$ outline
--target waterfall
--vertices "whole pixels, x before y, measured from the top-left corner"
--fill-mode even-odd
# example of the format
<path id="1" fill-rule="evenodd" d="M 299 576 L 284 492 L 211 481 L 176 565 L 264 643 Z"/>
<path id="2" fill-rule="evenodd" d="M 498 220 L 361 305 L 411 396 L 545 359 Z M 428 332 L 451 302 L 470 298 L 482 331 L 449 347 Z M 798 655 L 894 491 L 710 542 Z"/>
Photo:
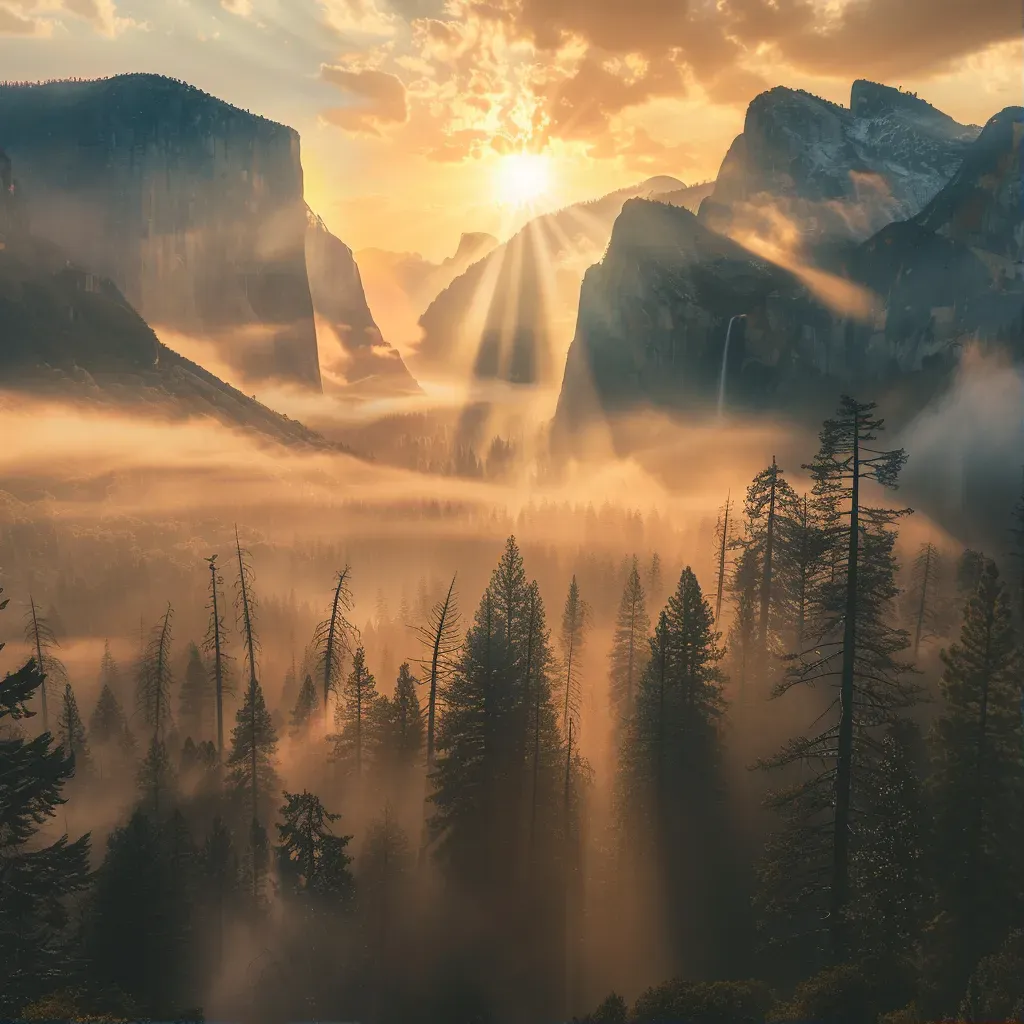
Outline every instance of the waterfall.
<path id="1" fill-rule="evenodd" d="M 723 355 L 718 394 L 718 416 L 721 418 L 724 412 L 726 383 L 727 363 L 732 330 L 735 322 L 739 319 L 743 318 L 743 313 L 732 317 L 728 324 Z"/>

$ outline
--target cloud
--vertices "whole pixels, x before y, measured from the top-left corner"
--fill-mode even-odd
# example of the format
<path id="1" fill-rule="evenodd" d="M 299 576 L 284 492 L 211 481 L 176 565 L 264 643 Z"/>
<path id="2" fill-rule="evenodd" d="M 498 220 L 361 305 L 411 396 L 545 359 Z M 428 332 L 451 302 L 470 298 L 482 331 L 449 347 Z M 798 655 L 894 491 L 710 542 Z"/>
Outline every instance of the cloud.
<path id="1" fill-rule="evenodd" d="M 321 69 L 321 77 L 335 86 L 352 101 L 350 105 L 327 110 L 323 116 L 327 121 L 355 134 L 381 135 L 381 126 L 406 123 L 408 117 L 407 93 L 403 82 L 394 74 L 374 69 L 349 70 L 341 67 L 325 65 Z"/>
<path id="2" fill-rule="evenodd" d="M 135 24 L 131 19 L 118 16 L 113 0 L 62 0 L 63 9 L 76 16 L 88 22 L 97 33 L 110 37 L 114 37 Z"/>
<path id="3" fill-rule="evenodd" d="M 251 0 L 220 0 L 222 8 L 228 12 L 240 17 L 247 18 L 251 16 L 253 9 Z"/>
<path id="4" fill-rule="evenodd" d="M 48 22 L 36 18 L 26 17 L 6 4 L 0 3 L 0 35 L 25 36 L 47 35 L 50 26 Z"/>
<path id="5" fill-rule="evenodd" d="M 399 18 L 393 13 L 379 8 L 374 0 L 319 0 L 325 22 L 329 28 L 343 36 L 360 35 L 386 37 L 394 34 Z"/>

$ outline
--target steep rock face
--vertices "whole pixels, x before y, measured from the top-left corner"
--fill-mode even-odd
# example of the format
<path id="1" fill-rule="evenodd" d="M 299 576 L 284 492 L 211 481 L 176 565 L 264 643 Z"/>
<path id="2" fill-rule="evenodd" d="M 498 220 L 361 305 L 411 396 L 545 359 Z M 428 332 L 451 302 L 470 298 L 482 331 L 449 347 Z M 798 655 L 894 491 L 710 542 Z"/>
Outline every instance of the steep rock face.
<path id="1" fill-rule="evenodd" d="M 367 304 L 359 271 L 350 248 L 332 234 L 320 218 L 309 212 L 305 245 L 307 271 L 320 340 L 320 353 L 326 384 L 379 392 L 415 392 L 419 389 L 398 352 L 383 339 Z M 319 330 L 325 324 L 327 331 Z"/>
<path id="2" fill-rule="evenodd" d="M 647 405 L 673 410 L 715 408 L 724 371 L 729 408 L 742 399 L 754 403 L 771 391 L 802 349 L 813 358 L 816 347 L 822 353 L 836 346 L 831 318 L 811 299 L 789 273 L 760 260 L 729 239 L 708 229 L 689 211 L 654 202 L 631 199 L 616 221 L 605 260 L 588 270 L 582 288 L 576 333 L 569 351 L 554 423 L 556 439 L 565 442 L 584 423 Z"/>
<path id="3" fill-rule="evenodd" d="M 955 176 L 915 218 L 889 225 L 862 245 L 848 261 L 848 274 L 884 299 L 886 310 L 884 320 L 874 325 L 854 325 L 855 347 L 868 359 L 882 354 L 902 370 L 919 370 L 927 360 L 944 357 L 952 348 L 971 338 L 990 339 L 1003 343 L 1016 355 L 1024 355 L 1024 190 L 1020 163 L 1024 138 L 1024 107 L 1009 107 L 993 117 L 969 149 Z"/>
<path id="4" fill-rule="evenodd" d="M 572 334 L 580 286 L 586 267 L 599 257 L 608 242 L 612 225 L 626 202 L 633 197 L 680 191 L 684 183 L 667 176 L 659 176 L 588 203 L 577 204 L 532 219 L 513 237 L 470 266 L 436 297 L 419 321 L 423 334 L 416 360 L 446 373 L 471 373 L 480 379 L 498 379 L 514 383 L 555 383 Z"/>
<path id="5" fill-rule="evenodd" d="M 555 437 L 568 445 L 575 430 L 591 420 L 647 406 L 676 411 L 714 408 L 723 391 L 727 410 L 764 408 L 813 419 L 842 388 L 876 395 L 897 390 L 909 403 L 925 401 L 948 380 L 962 346 L 976 339 L 998 345 L 1015 358 L 1024 358 L 1024 237 L 1021 168 L 1024 115 L 1022 108 L 1009 108 L 992 118 L 967 150 L 954 176 L 914 218 L 890 224 L 850 251 L 834 276 L 800 263 L 790 271 L 763 262 L 698 219 L 658 203 L 629 202 L 617 219 L 605 260 L 588 271 L 582 288 L 576 334 L 569 352 L 555 422 Z M 837 291 L 852 288 L 874 301 L 856 316 L 833 301 Z"/>
<path id="6" fill-rule="evenodd" d="M 233 107 L 180 82 L 152 75 L 129 75 L 100 81 L 0 87 L 0 141 L 18 165 L 23 197 L 36 233 L 62 247 L 77 262 L 110 279 L 149 322 L 216 339 L 221 357 L 250 379 L 282 377 L 320 389 L 317 344 L 304 253 L 306 225 L 298 135 L 291 129 Z"/>
<path id="7" fill-rule="evenodd" d="M 853 84 L 849 109 L 803 92 L 779 87 L 757 96 L 748 107 L 743 131 L 730 148 L 721 167 L 714 193 L 701 205 L 700 218 L 716 230 L 734 234 L 761 229 L 778 231 L 780 214 L 813 240 L 833 238 L 865 239 L 891 221 L 915 216 L 954 174 L 979 128 L 960 124 L 916 96 L 860 79 Z"/>
<path id="8" fill-rule="evenodd" d="M 154 413 L 162 417 L 203 416 L 280 443 L 328 449 L 337 448 L 296 421 L 276 413 L 160 343 L 153 331 L 123 297 L 112 281 L 70 264 L 66 254 L 51 244 L 23 235 L 0 248 L 0 373 L 4 388 L 32 394 L 51 395 L 96 406 L 130 408 L 133 413 Z"/>

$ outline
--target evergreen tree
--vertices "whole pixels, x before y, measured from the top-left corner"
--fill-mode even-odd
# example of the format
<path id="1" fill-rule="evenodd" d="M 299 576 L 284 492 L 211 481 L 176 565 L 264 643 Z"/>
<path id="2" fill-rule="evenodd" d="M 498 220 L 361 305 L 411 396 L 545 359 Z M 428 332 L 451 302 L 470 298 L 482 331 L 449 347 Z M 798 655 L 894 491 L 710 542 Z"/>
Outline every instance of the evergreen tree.
<path id="1" fill-rule="evenodd" d="M 369 754 L 374 744 L 375 707 L 379 698 L 374 677 L 366 668 L 364 648 L 360 645 L 353 654 L 351 671 L 346 681 L 342 694 L 342 700 L 335 711 L 335 723 L 336 733 L 328 737 L 333 746 L 331 757 L 333 761 L 341 763 L 345 771 L 361 779 L 369 762 Z"/>
<path id="2" fill-rule="evenodd" d="M 819 452 L 808 468 L 813 475 L 833 572 L 823 573 L 814 593 L 814 625 L 807 638 L 811 646 L 791 658 L 789 670 L 773 692 L 779 698 L 800 684 L 835 694 L 825 713 L 816 719 L 817 734 L 792 739 L 777 756 L 762 763 L 767 767 L 804 766 L 809 771 L 801 781 L 774 794 L 770 802 L 783 817 L 783 830 L 771 845 L 763 877 L 767 890 L 777 884 L 779 892 L 762 892 L 762 905 L 776 916 L 791 949 L 798 936 L 809 941 L 806 963 L 826 946 L 833 962 L 844 962 L 855 943 L 849 934 L 848 919 L 852 898 L 851 841 L 856 835 L 856 821 L 870 814 L 878 800 L 877 767 L 883 731 L 916 700 L 916 689 L 905 678 L 908 667 L 897 656 L 907 645 L 907 633 L 892 627 L 892 604 L 898 592 L 895 582 L 895 522 L 906 512 L 865 506 L 861 496 L 865 480 L 894 488 L 907 457 L 902 450 L 884 452 L 871 447 L 884 423 L 874 416 L 874 407 L 843 398 L 836 418 L 824 422 Z"/>
<path id="3" fill-rule="evenodd" d="M 634 555 L 626 578 L 617 614 L 610 656 L 609 687 L 613 717 L 617 735 L 624 723 L 631 718 L 637 685 L 644 672 L 648 648 L 646 640 L 650 625 L 644 590 L 640 577 L 637 559 Z"/>
<path id="4" fill-rule="evenodd" d="M 157 1019 L 172 1019 L 195 1001 L 192 926 L 195 878 L 195 852 L 183 820 L 178 813 L 160 822 L 138 809 L 126 825 L 115 830 L 109 838 L 107 853 L 97 875 L 87 917 L 86 949 L 93 980 L 121 989 L 141 1010 Z"/>
<path id="5" fill-rule="evenodd" d="M 493 950 L 488 966 L 502 999 L 527 1017 L 550 1013 L 555 1005 L 561 1007 L 564 988 L 564 905 L 551 905 L 551 885 L 564 883 L 563 803 L 562 798 L 565 750 L 559 734 L 560 700 L 552 695 L 552 658 L 542 603 L 535 584 L 529 583 L 515 538 L 509 538 L 463 644 L 461 661 L 443 690 L 445 714 L 439 727 L 428 832 L 443 874 L 463 897 L 486 909 L 486 924 L 473 939 L 474 946 Z M 504 948 L 510 943 L 530 957 L 535 972 L 533 989 L 527 994 L 508 974 Z"/>
<path id="6" fill-rule="evenodd" d="M 911 583 L 908 596 L 912 603 L 913 617 L 913 657 L 918 658 L 921 643 L 934 637 L 938 626 L 937 607 L 942 566 L 940 553 L 930 541 L 922 544 L 912 566 Z"/>
<path id="7" fill-rule="evenodd" d="M 222 607 L 221 589 L 224 583 L 216 564 L 218 555 L 212 555 L 206 559 L 210 569 L 210 599 L 207 607 L 210 615 L 208 630 L 202 646 L 210 658 L 210 670 L 214 693 L 214 703 L 216 738 L 216 747 L 219 760 L 223 760 L 224 739 L 223 728 L 223 698 L 229 690 L 227 664 L 229 656 L 226 650 L 225 628 Z"/>
<path id="8" fill-rule="evenodd" d="M 321 681 L 325 716 L 329 713 L 330 696 L 338 687 L 342 671 L 342 663 L 345 655 L 351 654 L 351 638 L 357 632 L 346 616 L 351 613 L 353 603 L 350 586 L 351 570 L 348 565 L 336 575 L 335 588 L 329 616 L 318 625 L 314 634 L 313 645 L 316 652 L 319 677 Z"/>
<path id="9" fill-rule="evenodd" d="M 738 684 L 742 695 L 753 671 L 764 666 L 764 660 L 760 655 L 758 640 L 758 615 L 761 580 L 760 556 L 755 544 L 743 540 L 736 542 L 742 551 L 735 561 L 729 583 L 730 596 L 735 607 L 734 617 L 729 630 L 728 646 L 731 673 Z"/>
<path id="10" fill-rule="evenodd" d="M 120 694 L 124 684 L 120 668 L 111 653 L 109 640 L 104 640 L 104 651 L 101 659 L 99 673 L 99 682 L 101 690 L 105 687 L 109 687 L 115 696 Z"/>
<path id="11" fill-rule="evenodd" d="M 851 909 L 861 953 L 910 964 L 929 900 L 929 880 L 925 865 L 926 817 L 920 777 L 924 742 L 916 723 L 899 718 L 889 726 L 883 738 L 876 768 L 877 795 L 870 813 L 860 824 L 860 837 L 851 865 L 857 896 Z"/>
<path id="12" fill-rule="evenodd" d="M 823 528 L 820 503 L 805 494 L 798 495 L 787 487 L 781 494 L 782 512 L 778 525 L 779 559 L 777 568 L 778 580 L 788 612 L 790 631 L 782 646 L 785 651 L 803 651 L 810 631 L 814 628 L 813 619 L 815 608 L 814 596 L 827 567 L 829 543 L 827 530 Z"/>
<path id="13" fill-rule="evenodd" d="M 387 731 L 384 743 L 392 763 L 400 772 L 407 773 L 418 763 L 424 745 L 424 727 L 423 716 L 416 690 L 417 680 L 412 676 L 408 662 L 400 666 L 393 697 L 388 703 Z"/>
<path id="14" fill-rule="evenodd" d="M 941 683 L 943 707 L 932 736 L 933 775 L 932 781 L 936 820 L 936 866 L 940 903 L 950 929 L 953 957 L 946 974 L 961 990 L 978 959 L 993 950 L 1024 911 L 1020 881 L 1024 865 L 1024 771 L 1021 761 L 1020 699 L 1022 662 L 1013 627 L 1011 599 L 994 563 L 985 564 L 977 590 L 966 607 L 959 641 L 941 654 L 945 667 Z"/>
<path id="15" fill-rule="evenodd" d="M 331 825 L 340 818 L 339 814 L 328 812 L 314 794 L 305 791 L 300 794 L 284 793 L 285 803 L 280 810 L 278 857 L 280 878 L 285 892 L 301 900 L 310 914 L 324 910 L 335 912 L 348 906 L 354 896 L 354 883 L 349 867 L 351 859 L 346 850 L 352 836 L 334 834 Z"/>
<path id="16" fill-rule="evenodd" d="M 0 1015 L 14 1019 L 28 1002 L 62 986 L 69 974 L 66 937 L 68 898 L 86 887 L 89 867 L 89 835 L 70 843 L 66 835 L 49 844 L 40 841 L 40 829 L 64 801 L 60 793 L 75 771 L 71 757 L 45 732 L 31 741 L 0 731 L 0 960 L 3 964 L 3 982 L 0 986 Z M 0 679 L 0 726 L 32 716 L 28 703 L 44 681 L 34 659 L 20 669 Z"/>
<path id="17" fill-rule="evenodd" d="M 426 728 L 426 761 L 429 769 L 434 764 L 435 739 L 437 719 L 437 703 L 439 691 L 450 677 L 455 665 L 461 646 L 461 623 L 456 594 L 454 590 L 456 578 L 453 574 L 446 596 L 431 609 L 425 624 L 417 628 L 417 635 L 426 653 L 419 663 L 429 683 Z"/>
<path id="18" fill-rule="evenodd" d="M 74 758 L 74 775 L 77 780 L 86 779 L 92 775 L 94 768 L 85 729 L 70 682 L 65 684 L 57 727 L 58 741 L 67 754 Z"/>
<path id="19" fill-rule="evenodd" d="M 32 656 L 42 675 L 39 691 L 42 731 L 50 731 L 52 709 L 68 679 L 66 669 L 59 657 L 54 652 L 60 647 L 54 627 L 49 617 L 42 615 L 33 597 L 30 594 L 30 606 L 26 614 L 25 641 L 30 648 Z"/>
<path id="20" fill-rule="evenodd" d="M 646 590 L 652 601 L 656 602 L 659 601 L 662 594 L 663 582 L 663 575 L 661 559 L 658 553 L 654 551 L 646 576 Z"/>
<path id="21" fill-rule="evenodd" d="M 269 821 L 276 805 L 280 784 L 276 769 L 277 738 L 259 683 L 252 679 L 243 703 L 236 713 L 236 724 L 232 732 L 230 752 L 226 762 L 226 789 L 239 813 L 238 821 Z"/>
<path id="22" fill-rule="evenodd" d="M 1015 583 L 1011 587 L 1016 603 L 1019 624 L 1024 625 L 1024 472 L 1022 472 L 1022 483 L 1020 497 L 1013 511 L 1011 534 L 1015 543 L 1011 553 L 1014 564 Z"/>
<path id="23" fill-rule="evenodd" d="M 135 757 L 135 740 L 124 712 L 114 691 L 109 684 L 105 684 L 100 694 L 95 708 L 90 718 L 89 730 L 95 750 L 94 754 L 100 763 L 100 770 L 102 775 L 102 763 L 108 756 L 112 757 L 114 763 L 123 766 L 129 763 Z"/>
<path id="24" fill-rule="evenodd" d="M 715 530 L 716 552 L 716 572 L 717 590 L 715 608 L 715 622 L 720 623 L 724 592 L 730 573 L 727 556 L 729 550 L 733 545 L 731 530 L 730 517 L 733 511 L 730 493 L 720 511 Z"/>
<path id="25" fill-rule="evenodd" d="M 289 720 L 290 731 L 293 736 L 301 736 L 307 732 L 317 708 L 317 691 L 311 675 L 307 674 L 300 690 Z"/>
<path id="26" fill-rule="evenodd" d="M 165 741 L 154 737 L 150 741 L 146 757 L 139 766 L 138 781 L 142 808 L 148 813 L 157 817 L 167 813 L 176 800 L 177 794 L 177 774 Z"/>
<path id="27" fill-rule="evenodd" d="M 171 665 L 172 622 L 173 610 L 169 603 L 165 614 L 151 632 L 150 639 L 143 652 L 136 685 L 136 702 L 139 715 L 144 728 L 157 740 L 165 739 L 171 725 L 170 702 L 170 692 L 173 681 Z"/>
<path id="28" fill-rule="evenodd" d="M 188 661 L 180 694 L 180 708 L 181 726 L 186 735 L 191 736 L 198 742 L 205 738 L 207 726 L 207 708 L 216 700 L 211 701 L 209 671 L 202 658 L 198 646 L 190 642 L 188 652 Z"/>
<path id="29" fill-rule="evenodd" d="M 674 937 L 680 952 L 703 931 L 705 946 L 710 946 L 715 910 L 701 905 L 708 889 L 715 889 L 726 843 L 719 814 L 723 798 L 718 723 L 724 711 L 723 676 L 719 664 L 723 656 L 713 614 L 690 567 L 685 568 L 650 641 L 650 658 L 638 690 L 636 708 L 620 754 L 618 789 L 620 827 L 634 845 L 649 839 L 650 864 L 661 878 L 670 921 L 683 931 Z"/>
<path id="30" fill-rule="evenodd" d="M 582 693 L 580 660 L 585 640 L 589 609 L 581 598 L 575 575 L 571 581 L 563 611 L 560 636 L 563 677 L 562 724 L 563 732 L 567 737 L 570 722 L 574 722 L 578 733 L 582 701 Z"/>
<path id="31" fill-rule="evenodd" d="M 213 934 L 214 961 L 211 973 L 215 977 L 223 962 L 227 915 L 239 887 L 239 864 L 231 833 L 219 813 L 215 818 L 203 848 L 200 861 L 201 880 L 206 898 L 210 906 L 210 917 Z"/>
<path id="32" fill-rule="evenodd" d="M 973 597 L 980 583 L 984 570 L 986 559 L 982 552 L 968 548 L 963 551 L 957 563 L 955 580 L 956 584 L 957 603 L 961 609 Z"/>

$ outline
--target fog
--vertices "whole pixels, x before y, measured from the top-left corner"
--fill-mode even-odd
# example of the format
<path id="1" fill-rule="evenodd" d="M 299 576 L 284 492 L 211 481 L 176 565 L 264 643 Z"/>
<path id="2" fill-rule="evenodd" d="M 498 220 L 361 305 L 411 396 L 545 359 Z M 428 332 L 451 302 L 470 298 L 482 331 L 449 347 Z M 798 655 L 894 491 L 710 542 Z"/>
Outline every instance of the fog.
<path id="1" fill-rule="evenodd" d="M 332 777 L 323 717 L 299 740 L 286 725 L 316 626 L 329 611 L 335 572 L 351 566 L 353 622 L 380 691 L 389 695 L 403 661 L 422 677 L 423 646 L 417 633 L 455 575 L 465 633 L 509 535 L 517 537 L 529 579 L 537 580 L 554 637 L 573 576 L 592 613 L 579 664 L 583 688 L 577 750 L 587 762 L 582 873 L 586 923 L 571 1010 L 580 1013 L 614 989 L 629 998 L 679 972 L 697 975 L 719 969 L 710 950 L 668 936 L 664 895 L 648 866 L 622 867 L 613 848 L 616 757 L 607 679 L 613 627 L 628 560 L 635 555 L 644 574 L 657 553 L 663 572 L 647 593 L 652 622 L 687 564 L 713 602 L 717 569 L 716 524 L 727 496 L 733 501 L 736 537 L 742 533 L 742 497 L 752 477 L 776 456 L 797 491 L 810 487 L 802 466 L 817 448 L 814 434 L 779 420 L 736 418 L 698 423 L 641 410 L 615 424 L 617 456 L 608 441 L 609 424 L 595 426 L 597 456 L 554 464 L 545 453 L 542 415 L 555 404 L 552 390 L 425 380 L 422 395 L 370 403 L 268 387 L 260 398 L 352 448 L 354 454 L 282 446 L 208 420 L 8 393 L 0 397 L 0 563 L 5 597 L 10 597 L 0 668 L 12 670 L 32 653 L 16 634 L 30 595 L 53 621 L 63 662 L 86 721 L 96 703 L 105 641 L 125 674 L 121 698 L 132 711 L 132 672 L 143 640 L 170 602 L 174 610 L 175 715 L 190 642 L 201 643 L 207 628 L 208 555 L 217 554 L 231 594 L 235 527 L 251 560 L 259 602 L 259 678 L 279 731 L 278 771 L 287 792 L 309 788 L 343 816 L 359 883 L 359 853 L 387 804 L 415 849 L 420 842 L 427 784 L 421 767 L 396 791 L 386 779 L 374 793 L 350 794 Z M 1019 470 L 1024 386 L 1018 370 L 970 348 L 951 388 L 887 440 L 905 445 L 910 455 L 904 490 L 879 501 L 912 501 L 918 510 L 903 526 L 899 551 L 905 566 L 925 540 L 955 558 L 965 543 L 990 539 L 995 555 Z M 232 918 L 223 962 L 202 994 L 207 1015 L 251 1019 L 292 1016 L 323 980 L 302 956 L 298 923 L 285 903 L 274 898 L 262 924 Z M 732 709 L 725 730 L 727 805 L 744 848 L 761 844 L 769 821 L 760 806 L 767 784 L 748 768 L 821 713 L 813 695 L 780 703 L 732 681 L 725 690 Z M 418 471 L 374 455 L 423 417 L 457 424 L 468 402 L 487 404 L 486 436 L 519 433 L 515 456 L 500 474 L 471 477 Z M 424 990 L 456 968 L 481 927 L 472 908 L 453 903 L 429 859 L 414 870 L 402 948 L 411 954 L 432 934 L 430 953 L 415 957 L 409 992 Z M 87 793 L 74 793 L 49 832 L 93 833 L 93 864 L 102 861 L 107 834 L 126 820 L 137 797 L 131 773 L 122 773 Z M 337 933 L 341 975 L 356 967 L 363 938 L 355 923 Z M 497 981 L 484 997 L 499 1021 L 519 1013 Z M 227 616 L 237 684 L 242 663 L 241 638 Z M 746 900 L 750 865 L 739 871 L 731 899 Z M 178 337 L 164 339 L 207 361 L 208 352 Z M 225 715 L 229 734 L 243 687 L 237 686 Z M 255 1005 L 271 990 L 279 1006 Z M 727 634 L 732 615 L 728 602 L 720 629 Z M 751 951 L 736 949 L 739 971 Z"/>

